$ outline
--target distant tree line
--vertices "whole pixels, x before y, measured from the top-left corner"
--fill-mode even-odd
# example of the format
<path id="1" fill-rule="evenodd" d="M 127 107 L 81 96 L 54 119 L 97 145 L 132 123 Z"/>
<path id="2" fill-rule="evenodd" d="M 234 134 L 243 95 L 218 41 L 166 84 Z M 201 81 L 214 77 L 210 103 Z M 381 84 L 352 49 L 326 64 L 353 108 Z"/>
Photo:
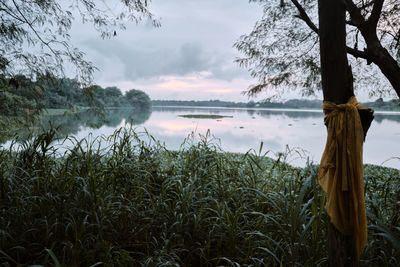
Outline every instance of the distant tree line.
<path id="1" fill-rule="evenodd" d="M 295 109 L 300 108 L 304 109 L 321 108 L 321 100 L 308 100 L 293 99 L 283 102 L 257 102 L 253 101 L 245 102 L 235 102 L 215 100 L 196 101 L 192 100 L 191 101 L 169 100 L 152 100 L 153 106 L 194 106 L 217 107 L 224 107 L 247 108 L 257 108 L 255 107 L 264 108 L 291 108 Z"/>
<path id="2" fill-rule="evenodd" d="M 44 100 L 46 108 L 68 108 L 72 105 L 77 106 L 89 106 L 94 105 L 99 106 L 119 108 L 121 107 L 142 110 L 149 109 L 151 106 L 151 101 L 148 95 L 142 91 L 134 89 L 132 89 L 123 94 L 120 89 L 114 86 L 103 88 L 98 85 L 94 85 L 87 88 L 81 89 L 78 82 L 73 79 L 64 78 L 59 80 L 56 84 L 45 82 L 42 83 L 44 88 L 45 96 Z"/>
<path id="3" fill-rule="evenodd" d="M 44 77 L 34 82 L 21 75 L 10 79 L 1 79 L 0 84 L 0 102 L 1 106 L 0 115 L 7 115 L 11 112 L 18 117 L 18 110 L 29 110 L 32 112 L 45 108 L 60 109 L 65 109 L 73 107 L 101 106 L 106 107 L 129 108 L 137 110 L 145 110 L 151 108 L 151 101 L 148 95 L 142 91 L 134 89 L 130 90 L 123 94 L 119 88 L 115 87 L 109 87 L 103 88 L 99 85 L 95 85 L 85 88 L 81 88 L 77 80 L 66 78 L 59 79 Z"/>
<path id="4" fill-rule="evenodd" d="M 97 84 L 83 89 L 76 80 L 66 78 L 60 79 L 45 77 L 33 81 L 21 75 L 11 79 L 0 76 L 0 135 L 6 135 L 13 134 L 19 129 L 24 129 L 29 124 L 37 122 L 37 118 L 42 114 L 45 109 L 78 109 L 86 107 L 95 108 L 101 107 L 110 108 L 123 108 L 135 113 L 149 113 L 151 110 L 151 101 L 148 95 L 142 91 L 133 89 L 124 94 L 116 87 L 109 87 L 103 88 Z"/>
<path id="5" fill-rule="evenodd" d="M 152 100 L 152 106 L 190 106 L 213 107 L 221 107 L 244 108 L 274 108 L 297 109 L 321 109 L 322 100 L 293 99 L 282 102 L 274 102 L 270 101 L 266 102 L 264 101 L 257 102 L 253 101 L 245 102 L 235 102 L 215 100 L 206 100 L 202 101 L 188 100 L 190 101 L 182 100 Z M 396 99 L 393 99 L 389 101 L 385 101 L 381 98 L 379 98 L 375 101 L 372 102 L 360 103 L 366 106 L 370 107 L 376 110 L 391 111 L 400 111 L 400 100 Z"/>
<path id="6" fill-rule="evenodd" d="M 199 106 L 220 107 L 246 107 L 246 103 L 240 102 L 234 102 L 215 100 L 208 100 L 200 101 L 190 100 L 186 101 L 178 100 L 152 100 L 152 105 L 155 106 Z"/>

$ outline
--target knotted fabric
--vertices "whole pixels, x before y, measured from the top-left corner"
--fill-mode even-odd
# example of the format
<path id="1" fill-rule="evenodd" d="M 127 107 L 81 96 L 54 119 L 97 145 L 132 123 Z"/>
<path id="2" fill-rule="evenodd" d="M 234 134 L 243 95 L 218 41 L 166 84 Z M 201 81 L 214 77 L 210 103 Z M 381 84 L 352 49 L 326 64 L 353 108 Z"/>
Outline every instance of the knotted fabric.
<path id="1" fill-rule="evenodd" d="M 325 149 L 322 157 L 318 175 L 319 183 L 322 188 L 327 194 L 327 198 L 326 209 L 332 223 L 343 235 L 354 235 L 358 257 L 360 256 L 366 244 L 367 238 L 367 232 L 366 213 L 364 197 L 362 149 L 364 138 L 364 134 L 362 125 L 358 111 L 358 109 L 367 109 L 359 104 L 353 95 L 346 104 L 336 104 L 332 102 L 324 101 L 322 105 L 324 113 L 324 121 L 327 128 L 327 140 Z"/>

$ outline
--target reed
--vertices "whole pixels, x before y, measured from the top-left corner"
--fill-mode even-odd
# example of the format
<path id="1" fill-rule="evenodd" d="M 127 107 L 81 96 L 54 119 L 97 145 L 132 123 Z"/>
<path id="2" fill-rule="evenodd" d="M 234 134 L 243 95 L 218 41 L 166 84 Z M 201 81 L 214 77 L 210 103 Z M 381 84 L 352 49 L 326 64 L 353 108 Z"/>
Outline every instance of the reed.
<path id="1" fill-rule="evenodd" d="M 179 151 L 170 151 L 146 132 L 141 133 L 122 127 L 111 136 L 95 139 L 74 140 L 74 146 L 60 156 L 53 144 L 58 132 L 53 128 L 17 148 L 0 151 L 0 261 L 3 266 L 27 266 L 32 265 L 55 266 L 317 266 L 326 264 L 327 218 L 324 207 L 325 198 L 317 182 L 317 166 L 311 163 L 304 168 L 296 168 L 286 164 L 284 153 L 275 161 L 260 152 L 250 151 L 246 154 L 224 153 L 208 132 L 197 142 L 190 135 L 184 142 Z M 365 179 L 369 229 L 368 244 L 360 265 L 396 266 L 400 257 L 400 175 L 399 170 L 365 165 Z"/>

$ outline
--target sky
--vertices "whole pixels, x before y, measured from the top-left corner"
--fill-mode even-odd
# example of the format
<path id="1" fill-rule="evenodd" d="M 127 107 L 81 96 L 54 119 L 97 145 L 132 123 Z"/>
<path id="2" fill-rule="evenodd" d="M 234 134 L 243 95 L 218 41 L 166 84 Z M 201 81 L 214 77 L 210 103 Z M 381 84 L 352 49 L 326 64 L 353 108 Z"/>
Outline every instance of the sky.
<path id="1" fill-rule="evenodd" d="M 256 83 L 247 70 L 238 66 L 233 60 L 241 55 L 233 46 L 234 42 L 242 35 L 250 32 L 254 24 L 262 15 L 262 9 L 257 3 L 250 3 L 246 0 L 153 0 L 150 4 L 150 9 L 161 22 L 161 27 L 155 29 L 150 23 L 144 22 L 140 24 L 128 23 L 126 31 L 118 31 L 116 37 L 109 39 L 101 39 L 98 33 L 88 24 L 82 25 L 77 19 L 71 31 L 71 41 L 86 54 L 86 59 L 92 62 L 99 69 L 94 76 L 94 82 L 104 87 L 111 86 L 118 86 L 123 92 L 132 89 L 144 90 L 152 99 L 203 100 L 215 99 L 231 101 L 249 101 L 248 97 L 242 94 L 250 85 Z"/>

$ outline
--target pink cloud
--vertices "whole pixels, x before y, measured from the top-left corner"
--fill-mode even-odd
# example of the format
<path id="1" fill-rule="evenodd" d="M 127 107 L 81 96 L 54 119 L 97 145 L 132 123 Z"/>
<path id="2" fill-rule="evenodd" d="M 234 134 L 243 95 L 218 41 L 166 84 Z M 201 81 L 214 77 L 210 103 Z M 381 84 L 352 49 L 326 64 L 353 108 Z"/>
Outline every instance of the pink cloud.
<path id="1" fill-rule="evenodd" d="M 100 84 L 103 86 L 118 86 L 123 92 L 134 88 L 145 91 L 153 99 L 195 100 L 204 100 L 215 99 L 231 101 L 248 101 L 247 96 L 243 96 L 242 92 L 247 89 L 250 84 L 255 82 L 251 79 L 239 78 L 229 81 L 212 78 L 210 72 L 198 72 L 190 75 L 180 76 L 160 76 L 159 78 L 138 80 L 134 82 L 128 81 L 121 81 L 114 84 Z"/>

